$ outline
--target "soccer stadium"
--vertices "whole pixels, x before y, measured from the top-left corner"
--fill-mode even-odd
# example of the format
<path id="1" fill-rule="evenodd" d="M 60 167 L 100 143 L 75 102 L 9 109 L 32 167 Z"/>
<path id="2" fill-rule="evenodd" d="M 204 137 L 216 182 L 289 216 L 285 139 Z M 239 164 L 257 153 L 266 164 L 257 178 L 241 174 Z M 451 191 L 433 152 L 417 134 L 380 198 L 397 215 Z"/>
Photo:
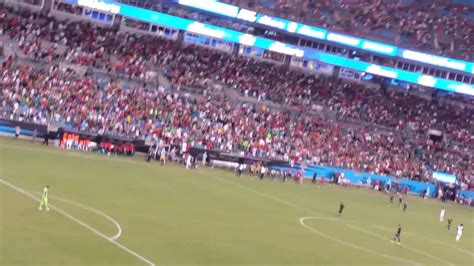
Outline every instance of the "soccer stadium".
<path id="1" fill-rule="evenodd" d="M 0 265 L 474 265 L 474 0 L 18 0 L 0 0 Z"/>

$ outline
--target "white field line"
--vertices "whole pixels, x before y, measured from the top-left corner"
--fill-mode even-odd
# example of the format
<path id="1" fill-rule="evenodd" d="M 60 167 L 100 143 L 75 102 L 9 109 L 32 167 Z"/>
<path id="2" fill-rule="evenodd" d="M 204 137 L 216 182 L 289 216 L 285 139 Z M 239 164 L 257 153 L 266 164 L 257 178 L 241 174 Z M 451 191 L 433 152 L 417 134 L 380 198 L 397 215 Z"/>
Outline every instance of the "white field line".
<path id="1" fill-rule="evenodd" d="M 47 153 L 64 155 L 92 160 L 113 161 L 111 162 L 115 161 L 135 164 L 146 165 L 150 165 L 147 163 L 138 161 L 134 161 L 126 158 L 111 156 L 103 155 L 99 155 L 91 152 L 87 152 L 75 150 L 69 150 L 53 147 L 56 149 L 38 148 L 22 147 L 6 144 L 0 144 L 0 148 L 5 147 L 13 149 L 22 150 L 33 151 L 42 153 L 46 152 Z"/>
<path id="2" fill-rule="evenodd" d="M 429 238 L 416 235 L 417 234 L 407 233 L 405 232 L 404 234 L 411 236 L 414 238 L 421 239 L 425 241 L 426 241 L 437 244 L 442 245 L 456 249 L 471 256 L 474 261 L 474 253 L 472 252 L 456 246 L 455 245 L 447 244 L 441 241 L 436 240 Z M 393 231 L 392 229 L 385 227 L 377 225 L 371 225 L 375 228 L 377 228 L 381 230 L 389 231 Z"/>
<path id="3" fill-rule="evenodd" d="M 112 162 L 122 162 L 141 165 L 144 166 L 153 166 L 153 164 L 146 163 L 145 161 L 137 161 L 131 160 L 127 158 L 115 157 L 115 158 L 104 155 L 96 156 L 89 156 L 94 154 L 90 152 L 85 152 L 73 150 L 66 150 L 55 147 L 58 150 L 44 149 L 37 148 L 21 147 L 17 146 L 8 144 L 0 144 L 0 149 L 2 146 L 5 147 L 21 150 L 27 150 L 39 152 L 45 152 L 54 154 L 69 155 L 67 156 L 78 157 L 93 160 L 102 160 Z M 451 207 L 460 209 L 471 208 L 457 205 L 453 203 L 448 202 L 447 204 Z M 372 194 L 378 197 L 385 198 L 388 196 L 377 193 Z M 435 201 L 429 200 L 424 203 L 433 204 L 437 204 Z M 349 192 L 359 191 L 357 190 L 346 190 Z M 305 185 L 303 182 L 302 186 L 309 187 L 309 185 Z M 412 195 L 411 195 L 411 197 L 417 197 Z M 474 224 L 474 219 L 472 221 Z M 206 174 L 206 176 L 210 176 Z"/>
<path id="4" fill-rule="evenodd" d="M 238 183 L 216 176 L 210 175 L 209 173 L 205 173 L 197 171 L 199 173 L 220 181 L 231 184 L 257 194 L 262 197 L 268 198 L 288 206 L 296 208 L 312 213 L 314 213 L 314 211 L 308 209 L 297 205 L 292 203 L 273 196 L 248 187 Z M 354 247 L 359 247 L 352 244 L 336 238 L 330 236 L 324 233 L 318 232 L 318 234 L 327 238 L 341 243 L 345 242 L 347 246 Z M 441 261 L 449 265 L 453 265 L 448 262 L 438 258 L 432 255 L 416 249 L 410 247 L 410 250 Z M 410 263 L 419 265 L 419 263 L 407 260 L 407 262 L 412 262 Z M 309 229 L 310 227 L 302 223 L 300 218 L 300 223 L 304 226 Z M 365 231 L 366 234 L 372 234 L 369 232 Z M 306 219 L 312 217 L 302 217 Z M 312 229 L 313 232 L 318 230 Z M 364 248 L 362 250 L 370 250 Z M 386 255 L 390 257 L 392 256 Z M 373 253 L 373 251 L 370 252 Z"/>
<path id="5" fill-rule="evenodd" d="M 454 202 L 445 202 L 447 203 L 443 203 L 443 205 L 447 205 L 451 208 L 462 209 L 470 209 L 471 207 L 461 205 L 453 203 Z M 379 198 L 384 198 L 388 200 L 388 194 L 383 194 L 378 192 L 371 191 L 371 192 L 375 192 L 370 194 Z M 423 200 L 424 204 L 438 205 L 439 202 L 434 199 L 430 199 L 426 200 Z M 357 189 L 347 189 L 345 192 L 354 194 L 360 191 L 364 191 L 365 190 Z M 302 184 L 298 184 L 298 186 L 308 188 L 314 188 L 315 186 L 311 184 L 307 184 L 303 183 Z M 408 199 L 413 199 L 418 197 L 419 196 L 413 195 L 409 195 Z M 213 177 L 208 175 L 210 174 L 201 172 L 201 174 L 203 174 L 207 176 L 208 177 Z M 474 219 L 472 219 L 473 224 L 474 223 Z"/>
<path id="6" fill-rule="evenodd" d="M 197 171 L 202 174 L 223 182 L 234 185 L 257 194 L 265 198 L 271 199 L 278 202 L 288 206 L 292 207 L 309 212 L 315 212 L 292 203 L 273 196 L 248 187 L 238 183 L 216 176 L 208 175 L 210 174 Z M 405 247 L 415 252 L 426 256 L 447 264 L 448 265 L 453 265 L 453 264 L 430 254 L 420 250 L 413 248 Z M 360 247 L 347 242 L 338 239 L 325 234 L 318 231 L 320 235 L 335 241 L 342 243 L 342 242 L 346 243 L 351 247 L 355 247 L 359 248 Z M 363 230 L 358 230 L 362 232 L 376 237 L 381 238 L 381 236 L 376 235 L 370 232 Z M 300 218 L 300 223 L 307 228 L 314 232 L 316 229 L 310 229 L 310 227 L 304 224 Z M 354 226 L 348 225 L 350 227 L 355 230 L 359 229 Z M 418 264 L 416 262 L 410 261 L 406 261 L 411 263 Z M 305 218 L 312 218 L 310 217 L 302 217 Z M 329 217 L 325 218 L 329 220 Z M 368 248 L 363 250 L 369 250 Z M 387 238 L 382 238 L 385 240 Z M 392 256 L 386 255 L 390 257 Z"/>
<path id="7" fill-rule="evenodd" d="M 438 257 L 434 256 L 430 254 L 409 246 L 405 244 L 402 244 L 401 246 L 409 250 L 423 255 L 438 261 L 445 264 L 450 265 L 454 265 L 453 263 L 446 261 Z M 355 230 L 360 232 L 365 233 L 379 239 L 386 241 L 388 241 L 388 238 L 371 232 L 351 224 L 349 224 L 345 225 Z"/>
<path id="8" fill-rule="evenodd" d="M 199 170 L 195 171 L 207 177 L 210 177 L 216 180 L 234 185 L 235 186 L 239 187 L 257 194 L 262 197 L 266 198 L 271 199 L 285 205 L 312 213 L 314 213 L 314 211 L 302 207 L 287 201 L 278 198 L 268 194 L 266 194 L 235 182 L 224 179 L 220 177 L 211 175 L 208 173 L 200 172 Z M 84 158 L 94 160 L 99 160 L 112 161 L 107 157 L 96 157 L 80 154 L 76 154 L 69 152 L 66 153 L 62 151 L 50 150 L 45 150 L 45 152 L 53 153 L 60 154 L 66 154 L 72 156 Z M 44 151 L 37 149 L 24 147 L 20 147 L 6 144 L 1 144 L 0 147 L 4 146 L 15 149 L 36 151 L 39 152 L 44 152 Z M 114 161 L 118 161 L 123 162 L 144 165 L 149 165 L 144 163 L 136 161 L 125 159 L 119 158 L 115 158 Z M 451 207 L 463 208 L 459 206 L 452 205 Z M 376 196 L 386 197 L 382 195 L 378 195 Z"/>
<path id="9" fill-rule="evenodd" d="M 20 147 L 12 145 L 0 143 L 0 149 L 2 146 L 14 149 L 23 150 L 27 150 L 39 152 L 46 152 L 48 153 L 66 155 L 74 157 L 78 157 L 93 160 L 102 160 L 112 162 L 122 162 L 140 165 L 145 166 L 153 166 L 153 164 L 146 163 L 145 161 L 138 161 L 127 159 L 129 158 L 115 157 L 115 158 L 104 155 L 98 156 L 89 156 L 94 154 L 90 152 L 85 152 L 73 150 L 66 150 L 58 148 L 55 150 L 34 148 L 24 147 Z M 264 197 L 271 198 L 275 199 L 286 205 L 290 204 L 294 206 L 291 207 L 302 209 L 302 208 L 296 205 L 283 201 L 283 202 L 279 199 L 270 195 L 266 194 Z M 219 177 L 212 176 L 207 173 L 196 171 L 208 177 L 217 178 L 222 181 L 227 181 Z M 460 209 L 464 209 L 467 207 L 459 206 L 448 202 L 448 206 Z M 247 190 L 252 191 L 252 189 L 237 183 L 231 182 L 235 185 L 240 186 Z M 388 196 L 377 193 L 372 194 L 376 196 L 381 198 L 385 198 Z M 432 204 L 436 204 L 436 202 L 429 200 L 424 203 Z M 311 187 L 303 183 L 300 185 L 307 187 Z M 354 192 L 359 190 L 346 190 L 349 192 Z M 410 197 L 416 197 L 415 195 Z M 472 221 L 474 224 L 474 219 Z"/>
<path id="10" fill-rule="evenodd" d="M 400 262 L 415 265 L 421 265 L 421 264 L 413 261 L 393 256 L 378 252 L 371 249 L 365 248 L 359 245 L 356 245 L 334 237 L 328 234 L 324 233 L 305 224 L 304 221 L 308 219 L 320 219 L 333 220 L 337 220 L 337 219 L 329 217 L 302 217 L 299 221 L 302 226 L 314 233 L 319 235 L 323 237 L 339 243 L 350 247 L 355 249 L 369 253 L 374 255 L 379 256 Z"/>
<path id="11" fill-rule="evenodd" d="M 267 198 L 280 203 L 287 206 L 298 209 L 308 212 L 309 210 L 305 208 L 292 203 L 268 194 L 260 192 L 261 191 L 256 190 L 235 182 L 215 176 L 208 174 L 210 173 L 205 173 L 198 170 L 197 172 L 207 177 L 210 177 L 216 180 L 236 186 L 259 195 L 261 197 Z M 314 212 L 315 211 L 310 211 L 310 213 Z"/>
<path id="12" fill-rule="evenodd" d="M 319 231 L 304 224 L 304 220 L 314 218 L 312 217 L 304 217 L 300 219 L 300 224 L 314 233 L 318 234 L 326 238 L 356 249 L 364 251 L 369 253 L 374 254 L 387 258 L 415 265 L 422 265 L 416 262 L 395 257 L 378 252 L 365 248 L 359 246 L 339 239 Z M 212 178 L 223 182 L 228 183 L 246 190 L 254 193 L 262 197 L 270 199 L 291 207 L 303 210 L 307 212 L 314 213 L 314 211 L 305 208 L 292 203 L 273 196 L 248 187 L 232 181 L 215 176 L 210 175 L 207 173 L 203 173 L 198 171 L 198 173 L 205 175 Z M 338 218 L 329 217 L 318 217 L 319 219 L 336 220 Z"/>
<path id="13" fill-rule="evenodd" d="M 108 237 L 94 228 L 82 221 L 66 212 L 59 208 L 53 205 L 49 204 L 52 210 L 54 210 L 76 223 L 84 227 L 92 232 L 98 236 L 108 241 L 121 249 L 134 256 L 140 260 L 148 265 L 152 266 L 156 265 L 154 263 L 142 256 L 114 240 Z M 36 201 L 41 201 L 37 197 L 21 188 L 14 185 L 0 178 L 0 183 L 1 183 L 22 194 Z"/>
<path id="14" fill-rule="evenodd" d="M 110 237 L 108 238 L 112 240 L 117 240 L 121 235 L 122 234 L 122 230 L 120 225 L 118 222 L 108 215 L 96 209 L 71 200 L 69 200 L 56 196 L 50 195 L 49 197 L 58 201 L 61 201 L 66 203 L 80 208 L 91 212 L 103 217 L 113 223 L 117 230 L 117 232 L 114 236 Z M 41 193 L 37 193 L 31 192 L 30 193 L 35 194 L 39 194 Z"/>

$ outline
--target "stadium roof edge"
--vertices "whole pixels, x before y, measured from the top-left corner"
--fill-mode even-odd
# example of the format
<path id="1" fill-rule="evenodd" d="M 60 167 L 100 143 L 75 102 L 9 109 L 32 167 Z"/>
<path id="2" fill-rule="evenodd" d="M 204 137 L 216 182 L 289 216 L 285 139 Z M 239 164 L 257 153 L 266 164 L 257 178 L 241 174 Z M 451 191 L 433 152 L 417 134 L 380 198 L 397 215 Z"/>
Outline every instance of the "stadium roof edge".
<path id="1" fill-rule="evenodd" d="M 280 18 L 272 17 L 268 15 L 245 9 L 238 6 L 225 3 L 215 0 L 202 0 L 198 1 L 188 0 L 170 0 L 181 5 L 224 16 L 262 25 L 284 31 L 301 36 L 318 40 L 322 40 L 344 45 L 387 56 L 396 57 L 462 72 L 474 75 L 474 62 L 470 62 L 452 58 L 435 55 L 403 48 L 394 45 L 347 35 L 308 25 Z"/>
<path id="2" fill-rule="evenodd" d="M 474 95 L 474 90 L 473 86 L 459 82 L 434 77 L 427 75 L 400 70 L 389 67 L 377 65 L 371 63 L 338 56 L 321 52 L 314 49 L 300 47 L 275 41 L 261 37 L 198 22 L 154 11 L 107 0 L 62 0 L 65 2 L 105 11 L 134 19 L 187 31 L 231 42 L 259 48 L 279 53 L 338 66 L 389 78 L 395 79 L 425 86 L 463 94 Z"/>

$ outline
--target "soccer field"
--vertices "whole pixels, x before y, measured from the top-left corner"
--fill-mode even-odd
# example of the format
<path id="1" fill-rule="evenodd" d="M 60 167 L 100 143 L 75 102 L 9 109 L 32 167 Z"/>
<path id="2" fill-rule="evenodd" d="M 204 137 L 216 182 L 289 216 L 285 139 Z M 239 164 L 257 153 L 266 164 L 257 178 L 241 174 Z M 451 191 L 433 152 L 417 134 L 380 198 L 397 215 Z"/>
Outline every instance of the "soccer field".
<path id="1" fill-rule="evenodd" d="M 267 265 L 271 264 L 292 265 L 415 265 L 474 265 L 474 209 L 411 196 L 407 199 L 408 209 L 404 214 L 396 203 L 389 207 L 387 195 L 366 190 L 325 185 L 319 188 L 314 185 L 263 181 L 246 176 L 237 177 L 229 171 L 205 168 L 190 171 L 173 164 L 161 166 L 157 163 L 147 163 L 140 154 L 132 158 L 112 157 L 42 146 L 38 143 L 0 138 L 0 265 L 175 265 L 179 264 L 194 265 Z M 49 212 L 39 211 L 36 199 L 46 184 L 50 184 L 49 203 L 55 207 Z M 446 209 L 446 216 L 454 219 L 453 227 L 448 231 L 445 222 L 439 222 L 439 212 L 443 205 Z M 402 246 L 390 242 L 398 224 L 402 225 Z M 456 225 L 464 223 L 464 233 L 459 243 L 455 241 Z M 337 216 L 340 201 L 344 201 L 346 207 L 342 217 Z"/>

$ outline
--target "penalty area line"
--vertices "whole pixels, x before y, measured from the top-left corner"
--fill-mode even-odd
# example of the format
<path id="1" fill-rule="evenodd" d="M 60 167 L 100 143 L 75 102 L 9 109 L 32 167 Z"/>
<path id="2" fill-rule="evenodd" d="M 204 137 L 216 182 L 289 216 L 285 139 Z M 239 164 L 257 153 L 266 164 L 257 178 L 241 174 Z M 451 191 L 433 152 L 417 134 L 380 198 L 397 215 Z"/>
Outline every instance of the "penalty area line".
<path id="1" fill-rule="evenodd" d="M 337 238 L 313 228 L 304 223 L 305 220 L 309 219 L 332 220 L 332 221 L 337 220 L 337 218 L 331 217 L 302 217 L 299 221 L 302 226 L 309 230 L 313 233 L 317 234 L 323 237 L 355 249 L 363 251 L 372 254 L 386 258 L 400 262 L 415 265 L 421 265 L 421 264 L 413 261 L 393 256 L 372 250 L 372 249 L 365 248 Z"/>
<path id="2" fill-rule="evenodd" d="M 451 244 L 447 244 L 443 242 L 429 238 L 421 236 L 411 233 L 405 232 L 404 234 L 412 237 L 418 239 L 433 243 L 437 244 L 442 245 L 453 248 L 468 255 L 470 255 L 474 260 L 474 253 L 473 253 L 469 251 Z M 392 231 L 394 230 L 383 226 L 375 225 L 371 225 L 375 228 L 386 231 Z"/>
<path id="3" fill-rule="evenodd" d="M 401 246 L 409 250 L 420 254 L 448 265 L 450 266 L 455 265 L 452 263 L 435 256 L 431 254 L 412 247 L 402 244 Z M 386 241 L 388 239 L 383 236 L 376 234 L 361 228 L 351 224 L 349 224 L 345 225 L 355 230 L 369 235 L 376 238 Z"/>
<path id="4" fill-rule="evenodd" d="M 132 250 L 128 248 L 114 240 L 115 239 L 110 238 L 84 222 L 66 212 L 59 208 L 53 205 L 49 204 L 52 210 L 54 210 L 67 218 L 80 225 L 84 227 L 98 236 L 104 239 L 137 258 L 148 265 L 155 266 L 155 264 L 149 260 Z M 14 185 L 0 178 L 0 182 L 8 187 L 36 201 L 41 201 L 37 197 L 21 188 Z"/>
<path id="5" fill-rule="evenodd" d="M 49 196 L 49 197 L 58 201 L 62 201 L 63 202 L 77 207 L 91 212 L 103 217 L 111 222 L 116 227 L 117 231 L 117 232 L 114 236 L 108 237 L 112 240 L 116 240 L 120 237 L 122 233 L 122 229 L 119 223 L 111 217 L 108 215 L 96 209 L 77 202 L 63 198 L 56 196 L 51 196 L 53 195 Z M 32 194 L 39 194 L 41 193 L 29 192 Z"/>

